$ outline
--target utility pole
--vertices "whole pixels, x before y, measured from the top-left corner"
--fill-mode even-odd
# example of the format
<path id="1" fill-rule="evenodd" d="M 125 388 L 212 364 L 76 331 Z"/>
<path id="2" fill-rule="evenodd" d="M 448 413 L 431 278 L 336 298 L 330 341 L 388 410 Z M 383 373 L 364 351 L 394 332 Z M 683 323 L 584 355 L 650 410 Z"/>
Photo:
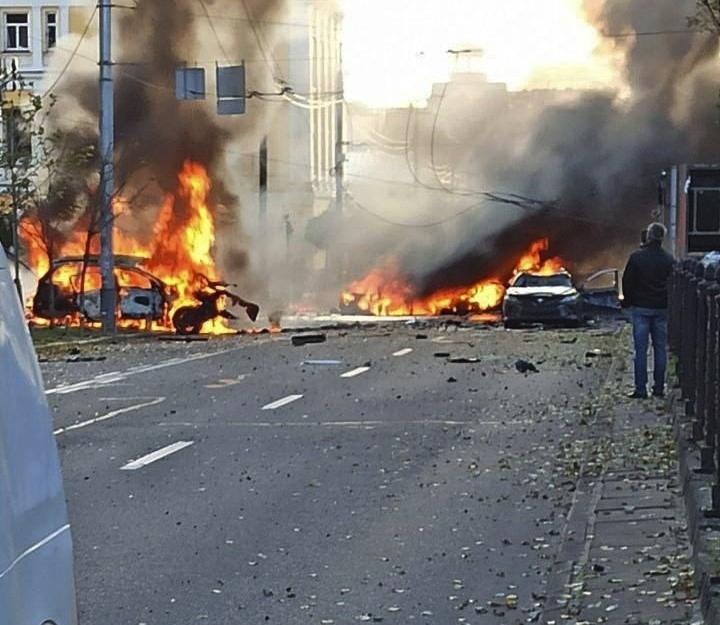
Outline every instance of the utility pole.
<path id="1" fill-rule="evenodd" d="M 116 296 L 114 272 L 113 233 L 113 211 L 112 204 L 114 188 L 113 169 L 114 137 L 114 98 L 112 72 L 111 41 L 111 0 L 99 0 L 99 64 L 100 68 L 99 87 L 99 144 L 100 176 L 99 201 L 101 294 L 101 311 L 103 332 L 114 333 L 116 329 Z"/>
<path id="2" fill-rule="evenodd" d="M 267 204 L 268 182 L 268 160 L 267 135 L 264 135 L 261 141 L 259 149 L 259 216 L 260 236 L 263 237 L 266 233 L 265 231 L 267 223 Z"/>
<path id="3" fill-rule="evenodd" d="M 260 143 L 258 158 L 259 162 L 258 181 L 258 239 L 260 248 L 259 252 L 261 264 L 267 267 L 268 251 L 267 205 L 268 203 L 268 156 L 267 135 L 264 135 Z"/>

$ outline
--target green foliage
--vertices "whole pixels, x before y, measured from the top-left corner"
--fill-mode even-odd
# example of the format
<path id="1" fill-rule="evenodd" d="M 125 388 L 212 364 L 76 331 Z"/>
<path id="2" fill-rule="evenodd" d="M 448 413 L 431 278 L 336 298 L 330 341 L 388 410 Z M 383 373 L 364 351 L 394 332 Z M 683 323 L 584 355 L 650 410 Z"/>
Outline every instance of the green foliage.
<path id="1" fill-rule="evenodd" d="M 699 28 L 713 33 L 720 34 L 720 0 L 696 0 L 696 13 L 688 18 L 688 26 L 692 28 Z"/>
<path id="2" fill-rule="evenodd" d="M 26 92 L 8 91 L 8 85 L 23 84 L 14 69 L 12 73 L 0 72 L 0 87 L 3 96 L 1 108 L 4 138 L 0 145 L 0 168 L 4 169 L 8 183 L 4 202 L 9 208 L 9 236 L 11 244 L 15 230 L 23 240 L 32 239 L 36 248 L 44 249 L 51 262 L 54 250 L 62 238 L 62 225 L 76 218 L 86 203 L 87 189 L 85 174 L 95 157 L 94 145 L 72 143 L 62 132 L 53 128 L 52 117 L 57 98 L 53 95 L 44 97 Z"/>

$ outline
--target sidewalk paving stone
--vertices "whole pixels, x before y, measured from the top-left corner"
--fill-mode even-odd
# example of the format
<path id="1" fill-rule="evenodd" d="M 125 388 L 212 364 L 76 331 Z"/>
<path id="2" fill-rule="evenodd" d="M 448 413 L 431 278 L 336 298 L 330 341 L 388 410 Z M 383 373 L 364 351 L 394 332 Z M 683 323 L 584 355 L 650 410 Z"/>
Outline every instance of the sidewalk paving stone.
<path id="1" fill-rule="evenodd" d="M 679 407 L 675 391 L 663 399 L 634 400 L 624 395 L 632 386 L 631 342 L 627 328 L 618 333 L 618 345 L 599 416 L 594 441 L 589 442 L 596 455 L 591 466 L 597 473 L 578 480 L 575 504 L 568 517 L 568 537 L 558 557 L 558 570 L 567 576 L 564 591 L 556 607 L 545 612 L 541 621 L 547 625 L 681 625 L 719 625 L 713 606 L 713 578 L 708 572 L 708 538 L 716 538 L 720 548 L 720 520 L 712 527 L 700 509 L 707 506 L 710 495 L 707 476 L 699 476 L 687 463 L 697 462 L 698 455 L 685 442 L 677 426 Z"/>

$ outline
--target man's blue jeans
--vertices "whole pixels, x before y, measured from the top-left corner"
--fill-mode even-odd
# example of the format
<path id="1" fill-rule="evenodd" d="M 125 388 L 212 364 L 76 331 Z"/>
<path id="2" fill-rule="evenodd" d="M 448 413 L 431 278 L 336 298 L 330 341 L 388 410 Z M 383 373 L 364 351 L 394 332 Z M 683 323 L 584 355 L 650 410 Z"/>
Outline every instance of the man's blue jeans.
<path id="1" fill-rule="evenodd" d="M 649 340 L 652 340 L 653 354 L 653 393 L 662 394 L 664 390 L 667 360 L 667 322 L 668 316 L 667 309 L 653 309 L 637 307 L 632 308 L 632 320 L 634 351 L 634 378 L 635 392 L 642 394 L 647 394 L 648 373 L 647 369 Z"/>

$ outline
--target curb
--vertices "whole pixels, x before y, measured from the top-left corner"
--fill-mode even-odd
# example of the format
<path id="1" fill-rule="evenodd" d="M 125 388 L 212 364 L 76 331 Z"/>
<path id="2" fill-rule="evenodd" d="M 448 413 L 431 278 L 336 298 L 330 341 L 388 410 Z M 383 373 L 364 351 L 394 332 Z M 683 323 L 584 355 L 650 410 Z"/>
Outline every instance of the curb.
<path id="1" fill-rule="evenodd" d="M 669 392 L 665 401 L 626 402 L 617 391 L 632 384 L 632 365 L 627 366 L 630 354 L 629 325 L 618 331 L 611 369 L 605 382 L 604 405 L 599 413 L 604 419 L 607 431 L 599 435 L 611 442 L 609 454 L 595 485 L 600 488 L 599 499 L 583 513 L 590 533 L 587 537 L 591 559 L 585 562 L 580 558 L 575 562 L 582 584 L 577 601 L 576 623 L 692 623 L 696 625 L 720 625 L 720 584 L 716 571 L 720 571 L 720 533 L 714 538 L 709 527 L 720 529 L 720 520 L 707 520 L 703 512 L 710 500 L 710 476 L 693 471 L 693 466 L 699 466 L 700 450 L 685 442 L 687 426 L 681 423 L 674 389 Z M 686 580 L 693 590 L 686 595 L 681 586 L 676 598 L 674 589 L 680 580 Z M 587 562 L 600 562 L 601 569 L 587 568 Z M 616 609 L 624 611 L 611 619 L 607 613 Z M 631 504 L 638 493 L 642 496 L 637 506 Z M 675 567 L 672 572 L 662 565 L 670 563 Z"/>
<path id="2" fill-rule="evenodd" d="M 720 625 L 720 519 L 709 516 L 706 512 L 712 509 L 712 489 L 717 480 L 717 476 L 701 470 L 701 450 L 697 442 L 692 440 L 692 417 L 687 415 L 678 390 L 674 389 L 673 395 L 670 400 L 673 417 L 673 426 L 678 453 L 678 469 L 681 489 L 685 504 L 692 554 L 692 561 L 701 610 L 706 625 Z"/>

